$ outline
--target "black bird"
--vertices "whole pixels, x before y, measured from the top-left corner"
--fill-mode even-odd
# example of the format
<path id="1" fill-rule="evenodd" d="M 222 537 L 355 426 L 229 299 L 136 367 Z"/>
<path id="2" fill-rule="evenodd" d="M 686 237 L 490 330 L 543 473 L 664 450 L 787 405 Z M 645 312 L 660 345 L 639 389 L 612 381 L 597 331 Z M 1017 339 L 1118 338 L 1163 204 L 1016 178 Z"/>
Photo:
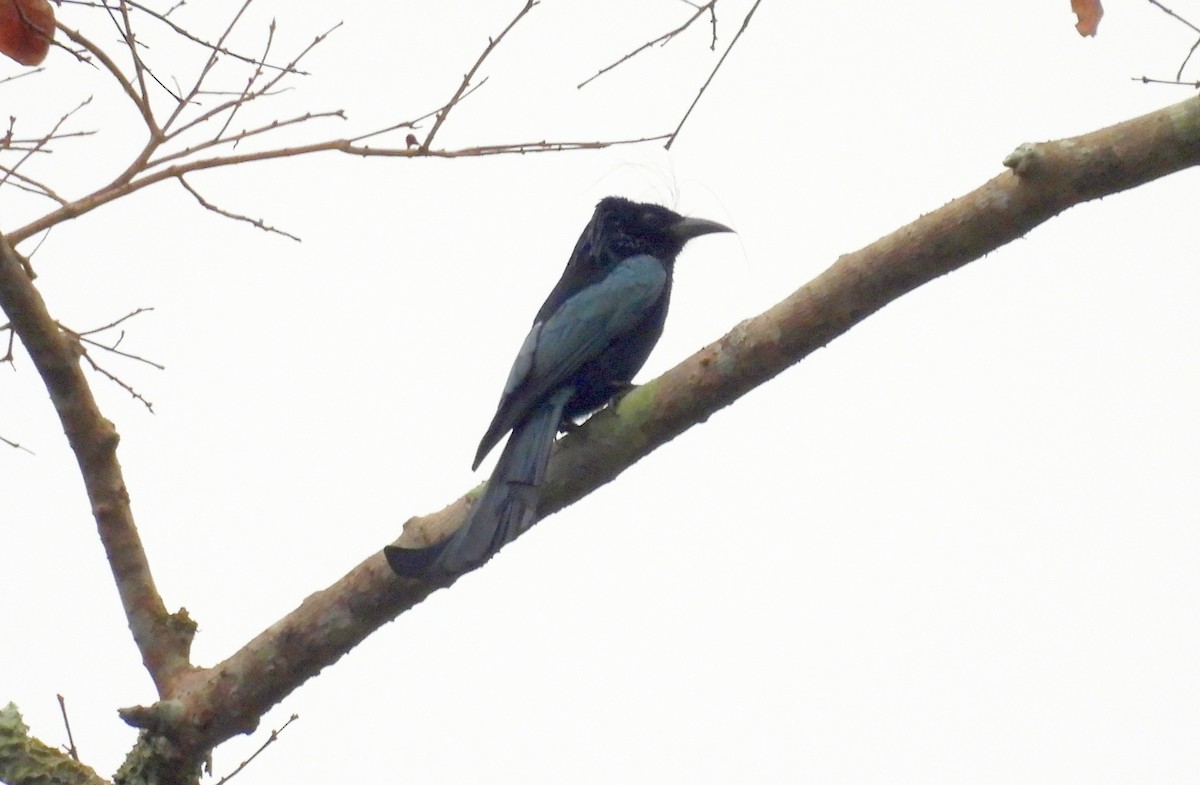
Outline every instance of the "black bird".
<path id="1" fill-rule="evenodd" d="M 495 415 L 480 444 L 472 466 L 473 470 L 510 429 L 511 435 L 480 499 L 466 522 L 445 541 L 425 548 L 385 547 L 386 560 L 398 575 L 435 582 L 448 582 L 477 567 L 535 522 L 540 487 L 556 434 L 564 423 L 601 407 L 629 385 L 661 336 L 668 308 L 674 261 L 687 241 L 704 234 L 733 231 L 716 222 L 682 216 L 662 206 L 612 197 L 601 200 L 582 234 L 559 281 L 538 312 L 513 365 Z"/>

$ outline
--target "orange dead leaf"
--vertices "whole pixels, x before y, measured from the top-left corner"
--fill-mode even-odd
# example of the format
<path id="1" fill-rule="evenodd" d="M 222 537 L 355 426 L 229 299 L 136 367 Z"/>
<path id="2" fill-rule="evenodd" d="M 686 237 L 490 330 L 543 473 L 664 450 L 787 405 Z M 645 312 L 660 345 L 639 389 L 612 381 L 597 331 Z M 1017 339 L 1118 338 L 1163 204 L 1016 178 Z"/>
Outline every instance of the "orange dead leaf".
<path id="1" fill-rule="evenodd" d="M 45 58 L 54 35 L 54 10 L 48 0 L 0 0 L 0 52 L 23 65 L 32 66 L 40 64 Z"/>
<path id="2" fill-rule="evenodd" d="M 1081 36 L 1095 36 L 1103 13 L 1101 0 L 1071 0 L 1072 9 L 1077 17 L 1076 29 Z"/>

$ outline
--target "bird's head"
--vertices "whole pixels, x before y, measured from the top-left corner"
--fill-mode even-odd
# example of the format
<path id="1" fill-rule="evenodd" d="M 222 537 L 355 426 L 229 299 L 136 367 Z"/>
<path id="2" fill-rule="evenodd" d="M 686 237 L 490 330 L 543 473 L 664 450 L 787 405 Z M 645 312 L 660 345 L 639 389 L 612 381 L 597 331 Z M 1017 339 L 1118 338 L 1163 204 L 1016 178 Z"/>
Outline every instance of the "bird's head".
<path id="1" fill-rule="evenodd" d="M 665 207 L 650 203 L 640 203 L 619 197 L 607 197 L 598 204 L 589 228 L 591 251 L 597 257 L 614 263 L 635 254 L 649 254 L 671 263 L 688 241 L 704 234 L 734 231 L 725 225 L 704 219 L 685 217 Z"/>

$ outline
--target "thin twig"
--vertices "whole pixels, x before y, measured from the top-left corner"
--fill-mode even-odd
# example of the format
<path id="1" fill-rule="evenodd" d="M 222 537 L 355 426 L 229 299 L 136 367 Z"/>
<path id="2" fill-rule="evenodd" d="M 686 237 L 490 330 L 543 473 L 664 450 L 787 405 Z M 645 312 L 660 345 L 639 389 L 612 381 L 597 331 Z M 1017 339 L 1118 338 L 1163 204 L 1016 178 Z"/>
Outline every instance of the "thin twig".
<path id="1" fill-rule="evenodd" d="M 450 100 L 443 109 L 438 112 L 433 126 L 419 149 L 423 153 L 428 152 L 435 137 L 451 111 L 465 96 L 472 79 L 483 63 L 505 37 L 526 14 L 539 4 L 539 0 L 527 0 L 525 5 L 505 28 L 494 38 L 489 38 L 489 42 L 472 67 L 464 77 L 462 82 Z"/>
<path id="2" fill-rule="evenodd" d="M 33 69 L 21 72 L 0 78 L 0 84 L 2 84 L 43 72 L 46 69 L 43 67 L 38 67 Z"/>
<path id="3" fill-rule="evenodd" d="M 1189 28 L 1194 32 L 1200 34 L 1200 27 L 1199 27 L 1167 7 L 1157 0 L 1149 0 L 1150 3 Z M 1176 75 L 1176 83 L 1181 84 L 1188 84 L 1181 81 L 1183 72 L 1188 62 L 1200 46 L 1200 38 L 1192 46 L 1180 65 Z M 1143 77 L 1143 82 L 1150 81 L 1154 81 L 1158 83 L 1169 83 L 1156 80 L 1145 80 Z"/>
<path id="4" fill-rule="evenodd" d="M 27 254 L 22 257 L 26 270 L 31 280 L 36 280 L 37 276 L 32 267 L 32 259 L 46 241 L 47 240 L 51 230 L 48 229 L 45 233 L 43 233 L 32 250 Z"/>
<path id="5" fill-rule="evenodd" d="M 133 311 L 105 325 L 85 331 L 76 331 L 59 323 L 59 327 L 78 341 L 104 350 L 117 355 L 149 365 L 159 370 L 165 370 L 165 366 L 141 356 L 118 349 L 125 336 L 123 329 L 114 344 L 106 344 L 89 337 L 114 328 L 131 319 L 141 314 L 153 311 L 154 307 L 139 307 Z"/>
<path id="6" fill-rule="evenodd" d="M 236 25 L 253 0 L 245 0 L 241 6 L 227 25 L 210 54 L 186 97 L 182 98 L 175 109 L 163 124 L 163 130 L 170 129 L 182 112 L 194 99 L 201 89 L 202 84 L 218 61 L 218 53 Z"/>
<path id="7" fill-rule="evenodd" d="M 125 0 L 119 0 L 117 7 L 121 16 L 122 21 L 118 22 L 112 11 L 112 7 L 105 3 L 104 5 L 109 17 L 129 49 L 140 94 L 143 102 L 148 106 L 150 105 L 150 98 L 145 78 L 148 71 L 138 51 L 138 44 L 129 18 L 128 7 Z"/>
<path id="8" fill-rule="evenodd" d="M 38 140 L 31 138 L 7 138 L 4 145 L 5 149 L 26 149 L 22 146 L 37 144 Z M 63 133 L 55 135 L 54 140 L 62 140 L 72 138 L 86 137 L 95 135 L 97 131 L 92 130 L 88 131 L 79 131 Z M 54 151 L 49 148 L 43 148 L 39 151 L 48 153 Z"/>
<path id="9" fill-rule="evenodd" d="M 43 197 L 50 198 L 61 206 L 65 206 L 69 202 L 59 197 L 53 196 L 45 190 L 45 186 L 15 172 L 7 167 L 0 166 L 0 172 L 4 173 L 7 177 L 13 178 L 14 182 L 8 183 L 9 186 L 28 193 Z"/>
<path id="10" fill-rule="evenodd" d="M 214 140 L 223 138 L 229 127 L 237 115 L 239 110 L 251 100 L 250 95 L 256 82 L 263 74 L 263 69 L 262 65 L 257 65 L 247 81 L 246 85 L 240 93 L 229 112 L 222 126 L 214 136 Z M 264 51 L 261 59 L 265 61 L 273 44 L 276 27 L 276 23 L 273 18 L 268 27 L 267 41 L 264 46 Z"/>
<path id="11" fill-rule="evenodd" d="M 684 115 L 676 129 L 671 134 L 664 147 L 669 150 L 680 132 L 684 124 L 698 103 L 704 93 L 729 54 L 747 28 L 751 18 L 760 4 L 761 0 L 756 1 L 746 16 L 741 26 L 725 51 Z"/>
<path id="12" fill-rule="evenodd" d="M 116 343 L 110 346 L 92 339 L 80 336 L 79 339 L 81 343 L 85 343 L 107 351 L 113 354 L 149 365 L 159 370 L 165 370 L 165 366 L 161 364 L 138 355 L 123 351 L 117 348 L 124 337 L 125 334 L 123 330 Z"/>
<path id="13" fill-rule="evenodd" d="M 1188 53 L 1181 63 L 1176 75 L 1176 79 L 1178 80 L 1182 79 L 1183 71 L 1190 60 L 1200 46 L 1200 39 L 1197 39 L 1190 48 Z"/>
<path id="14" fill-rule="evenodd" d="M 661 140 L 666 136 L 596 142 L 563 142 L 541 141 L 471 147 L 455 150 L 431 150 L 432 142 L 453 108 L 488 81 L 478 76 L 484 62 L 521 19 L 540 1 L 528 0 L 498 36 L 491 38 L 448 102 L 426 115 L 348 138 L 330 139 L 310 144 L 237 154 L 228 151 L 249 139 L 312 120 L 330 118 L 346 119 L 343 110 L 309 113 L 231 132 L 239 111 L 250 101 L 282 92 L 280 80 L 290 73 L 302 73 L 297 64 L 339 27 L 339 23 L 314 38 L 287 64 L 265 79 L 265 65 L 275 41 L 275 26 L 270 25 L 261 58 L 245 58 L 256 65 L 241 89 L 211 108 L 190 112 L 198 96 L 217 94 L 206 88 L 220 57 L 227 53 L 226 45 L 253 0 L 242 0 L 214 44 L 205 43 L 208 54 L 188 90 L 177 90 L 179 102 L 161 123 L 151 108 L 145 78 L 154 75 L 144 59 L 137 59 L 130 75 L 83 34 L 63 28 L 66 36 L 117 78 L 123 92 L 137 107 L 150 134 L 147 142 L 119 175 L 87 196 L 68 202 L 46 187 L 43 195 L 56 200 L 59 207 L 22 228 L 9 233 L 10 241 L 18 244 L 62 221 L 69 220 L 142 188 L 174 177 L 203 207 L 221 215 L 297 240 L 296 236 L 270 226 L 262 220 L 224 210 L 204 199 L 182 176 L 207 169 L 329 151 L 365 157 L 464 157 L 591 149 Z M 101 0 L 100 4 L 121 32 L 124 43 L 136 58 L 144 49 L 134 34 L 131 10 L 147 10 L 142 6 L 128 0 Z M 434 116 L 433 128 L 422 144 L 405 142 L 404 147 L 375 147 L 365 143 L 392 131 L 419 128 L 419 122 Z M 221 123 L 218 132 L 194 144 L 179 145 L 182 135 L 212 120 Z M 204 151 L 215 151 L 224 145 L 226 154 L 199 158 Z M 41 184 L 26 180 L 25 185 L 37 192 Z"/>
<path id="15" fill-rule="evenodd" d="M 46 135 L 41 138 L 33 148 L 25 151 L 23 156 L 14 164 L 5 170 L 4 176 L 0 178 L 0 187 L 3 187 L 10 177 L 14 176 L 22 164 L 50 141 L 56 138 L 57 132 L 70 117 L 91 102 L 93 98 L 89 97 L 61 117 Z"/>
<path id="16" fill-rule="evenodd" d="M 369 132 L 353 137 L 347 140 L 352 144 L 404 128 L 415 129 L 421 127 L 417 125 L 422 121 L 435 116 L 449 109 L 452 104 L 445 104 L 437 109 L 433 110 L 413 119 L 394 124 L 378 130 Z M 460 103 L 467 97 L 487 83 L 487 76 L 478 83 L 470 87 L 467 91 L 457 98 L 456 102 Z M 413 146 L 406 143 L 406 149 Z"/>
<path id="17" fill-rule="evenodd" d="M 148 160 L 145 169 L 151 169 L 171 161 L 182 159 L 201 151 L 224 145 L 232 145 L 236 147 L 241 141 L 282 128 L 313 120 L 331 118 L 346 119 L 344 111 L 340 109 L 326 112 L 310 113 L 283 120 L 276 120 L 257 128 L 244 130 L 232 136 L 221 138 L 215 138 Z"/>
<path id="18" fill-rule="evenodd" d="M 10 323 L 1 328 L 9 333 L 7 350 L 4 356 L 0 359 L 0 363 L 5 363 L 11 365 L 15 371 L 14 353 L 15 331 Z"/>
<path id="19" fill-rule="evenodd" d="M 540 141 L 471 147 L 454 150 L 430 150 L 426 152 L 409 148 L 376 148 L 358 145 L 345 138 L 264 151 L 189 161 L 167 167 L 132 180 L 104 188 L 41 217 L 7 234 L 9 241 L 15 245 L 54 225 L 86 213 L 123 196 L 156 183 L 193 172 L 257 161 L 266 161 L 332 151 L 363 157 L 421 157 L 452 158 L 590 150 L 638 144 L 669 139 L 669 134 L 619 140 L 583 142 L 563 141 Z"/>
<path id="20" fill-rule="evenodd" d="M 68 754 L 77 762 L 80 760 L 76 746 L 73 737 L 65 705 L 65 698 L 60 694 L 56 695 L 68 738 L 69 746 L 67 750 Z"/>
<path id="21" fill-rule="evenodd" d="M 695 9 L 695 13 L 679 27 L 667 32 L 652 40 L 645 43 L 599 71 L 578 85 L 577 90 L 582 88 L 602 75 L 616 68 L 644 51 L 658 44 L 665 45 L 688 28 L 706 11 L 710 12 L 712 20 L 712 41 L 710 48 L 715 49 L 717 37 L 715 7 L 717 0 L 711 0 L 700 7 L 691 3 L 687 3 Z"/>
<path id="22" fill-rule="evenodd" d="M 244 769 L 260 754 L 268 747 L 275 742 L 285 729 L 294 721 L 298 719 L 298 714 L 292 714 L 286 722 L 281 727 L 274 731 L 273 729 L 265 743 L 248 758 L 230 773 L 218 781 L 215 785 L 224 785 L 232 778 Z"/>
<path id="23" fill-rule="evenodd" d="M 300 238 L 288 232 L 266 224 L 262 219 L 257 219 L 225 210 L 205 200 L 181 175 L 177 179 L 184 189 L 188 191 L 198 202 L 204 208 L 220 215 L 234 220 L 248 223 L 255 227 L 267 232 L 281 235 L 297 242 L 301 242 Z"/>
<path id="24" fill-rule="evenodd" d="M 37 455 L 33 451 L 18 443 L 1 436 L 0 435 L 0 440 L 11 447 L 25 452 L 31 455 Z M 68 732 L 69 734 L 69 727 Z"/>
<path id="25" fill-rule="evenodd" d="M 273 94 L 275 88 L 283 78 L 293 71 L 284 70 L 274 76 L 259 90 L 243 94 L 239 93 L 239 97 L 222 103 L 204 112 L 171 131 L 170 138 L 176 138 L 184 132 L 207 121 L 228 110 L 235 109 L 240 105 L 260 97 Z M 316 37 L 297 54 L 289 64 L 288 70 L 296 65 L 341 26 L 340 22 Z M 169 128 L 178 120 L 183 108 L 182 104 L 165 124 L 163 128 Z M 201 77 L 189 98 L 189 102 L 201 94 L 207 94 L 199 89 L 204 78 Z"/>
<path id="26" fill-rule="evenodd" d="M 156 12 L 145 5 L 129 0 L 129 6 L 139 10 L 167 25 L 174 32 L 184 38 L 205 48 L 244 62 L 250 64 L 273 70 L 286 71 L 299 75 L 309 75 L 308 72 L 290 69 L 286 66 L 278 66 L 246 56 L 225 47 L 212 44 L 196 36 L 186 29 L 167 18 L 169 14 L 184 3 L 178 3 L 166 12 L 162 13 Z"/>
<path id="27" fill-rule="evenodd" d="M 154 413 L 153 404 L 141 394 L 136 391 L 132 386 L 121 379 L 101 366 L 84 350 L 82 357 L 90 365 L 92 369 L 119 386 L 127 392 L 135 399 L 139 401 L 152 413 Z"/>
<path id="28" fill-rule="evenodd" d="M 118 326 L 125 322 L 142 314 L 154 311 L 154 307 L 138 307 L 137 309 L 105 325 L 85 331 L 74 333 L 80 337 L 85 336 L 93 335 Z"/>
<path id="29" fill-rule="evenodd" d="M 68 201 L 59 195 L 45 184 L 21 174 L 6 166 L 0 166 L 0 172 L 4 172 L 6 178 L 14 180 L 10 185 L 19 189 L 48 198 L 56 202 L 61 206 L 67 205 Z"/>
<path id="30" fill-rule="evenodd" d="M 1160 84 L 1176 86 L 1188 86 L 1200 89 L 1200 80 L 1192 82 L 1185 82 L 1177 79 L 1173 80 L 1156 79 L 1145 76 L 1139 77 L 1131 77 L 1131 81 L 1137 81 L 1146 84 Z"/>
<path id="31" fill-rule="evenodd" d="M 1175 12 L 1157 0 L 1147 0 L 1153 5 L 1157 7 L 1165 13 L 1192 29 L 1196 33 L 1200 34 L 1200 28 Z"/>
<path id="32" fill-rule="evenodd" d="M 133 86 L 126 77 L 120 68 L 105 51 L 79 32 L 67 27 L 60 22 L 56 22 L 56 27 L 72 41 L 100 61 L 105 68 L 117 81 L 127 96 L 137 107 L 148 127 L 155 128 L 152 113 L 148 103 L 142 101 Z"/>

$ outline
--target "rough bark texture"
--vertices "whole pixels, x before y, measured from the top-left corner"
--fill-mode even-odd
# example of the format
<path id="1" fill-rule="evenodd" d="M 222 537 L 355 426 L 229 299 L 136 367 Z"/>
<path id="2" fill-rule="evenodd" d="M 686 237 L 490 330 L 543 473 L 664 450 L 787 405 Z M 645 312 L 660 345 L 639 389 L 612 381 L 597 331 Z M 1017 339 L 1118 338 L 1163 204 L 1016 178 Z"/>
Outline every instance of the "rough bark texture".
<path id="1" fill-rule="evenodd" d="M 1004 162 L 1008 169 L 987 183 L 859 251 L 842 257 L 821 275 L 766 312 L 744 322 L 667 373 L 629 395 L 560 442 L 543 490 L 541 516 L 553 513 L 608 482 L 645 455 L 799 361 L 905 293 L 997 249 L 1073 205 L 1125 190 L 1200 163 L 1200 97 L 1075 139 L 1019 146 Z M 191 625 L 167 615 L 155 590 L 137 538 L 115 452 L 117 439 L 110 423 L 99 415 L 78 365 L 76 349 L 51 320 L 10 246 L 0 243 L 0 301 L 37 364 L 77 456 L 134 634 L 163 698 L 155 705 L 124 710 L 125 720 L 146 730 L 138 751 L 172 761 L 185 776 L 212 747 L 236 734 L 251 731 L 265 711 L 381 626 L 426 597 L 434 589 L 394 577 L 380 553 L 373 554 L 335 584 L 306 598 L 299 607 L 214 668 L 194 671 L 186 664 Z M 444 536 L 464 519 L 471 497 L 470 493 L 439 512 L 408 521 L 404 542 L 428 542 Z"/>
<path id="2" fill-rule="evenodd" d="M 195 627 L 184 611 L 169 615 L 157 590 L 134 520 L 117 452 L 119 436 L 112 423 L 101 415 L 80 364 L 81 348 L 77 338 L 60 328 L 50 315 L 21 258 L 4 237 L 0 235 L 0 303 L 44 383 L 78 462 L 97 526 L 134 640 L 161 698 L 171 693 L 174 682 L 191 668 L 187 660 Z"/>
<path id="3" fill-rule="evenodd" d="M 616 409 L 601 411 L 584 427 L 561 440 L 542 493 L 543 517 L 567 506 L 616 477 L 637 460 L 791 366 L 897 298 L 1012 241 L 1072 205 L 1119 192 L 1200 163 L 1200 97 L 1142 117 L 1073 139 L 1021 146 L 1004 161 L 1009 169 L 974 191 L 951 202 L 857 252 L 843 256 L 818 277 L 769 310 L 736 326 L 729 334 L 622 399 Z M 335 661 L 370 632 L 423 600 L 433 589 L 394 577 L 380 554 L 374 554 L 332 586 L 307 598 L 299 607 L 224 662 L 187 680 L 163 728 L 188 745 L 203 749 L 254 727 L 257 718 L 303 681 Z M 472 493 L 436 513 L 411 520 L 405 526 L 404 542 L 431 542 L 445 535 L 463 521 Z"/>

